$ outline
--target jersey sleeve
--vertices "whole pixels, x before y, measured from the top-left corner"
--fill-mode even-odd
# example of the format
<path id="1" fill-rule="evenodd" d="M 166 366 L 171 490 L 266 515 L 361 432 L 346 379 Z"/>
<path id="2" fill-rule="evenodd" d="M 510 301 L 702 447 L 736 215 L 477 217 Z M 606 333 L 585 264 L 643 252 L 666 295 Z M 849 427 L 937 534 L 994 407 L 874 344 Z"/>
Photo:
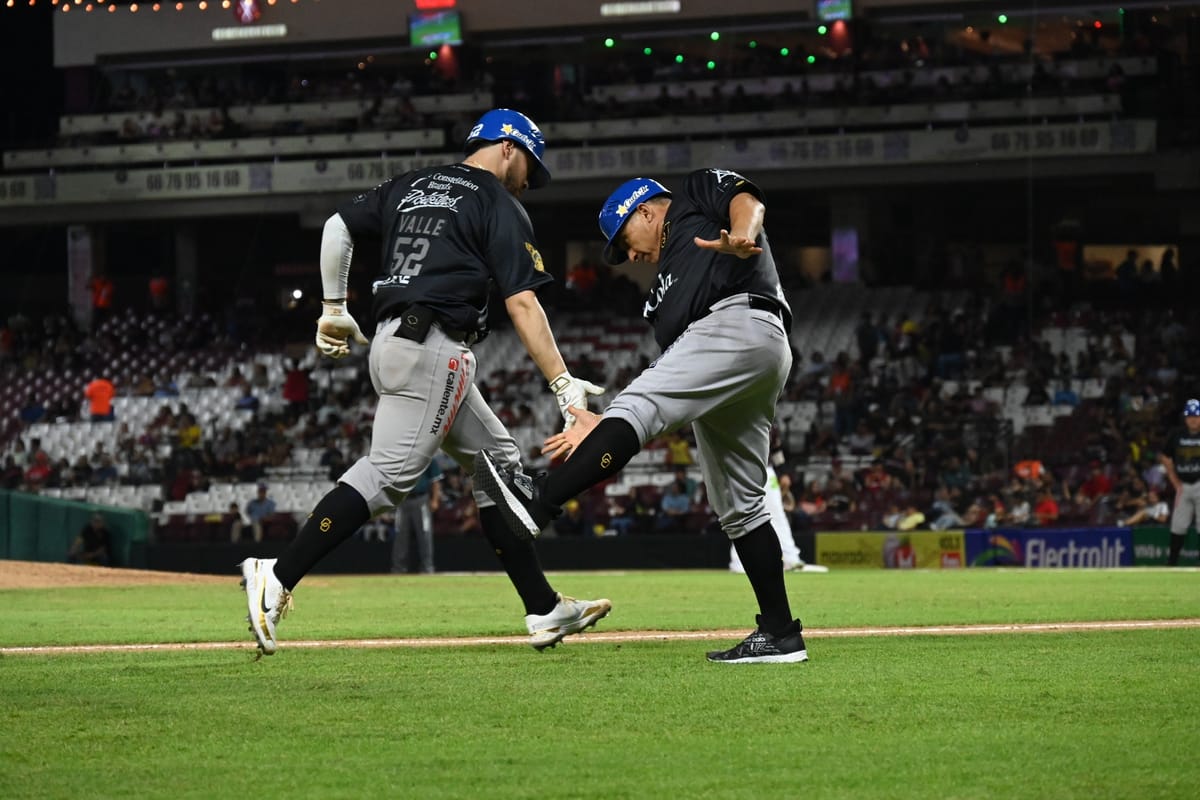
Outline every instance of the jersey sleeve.
<path id="1" fill-rule="evenodd" d="M 523 291 L 538 289 L 554 279 L 547 273 L 533 234 L 532 225 L 523 207 L 512 197 L 505 194 L 495 198 L 494 214 L 490 221 L 491 230 L 487 232 L 488 249 L 486 255 L 488 266 L 503 297 L 507 298 Z"/>
<path id="2" fill-rule="evenodd" d="M 689 174 L 685 180 L 685 192 L 705 215 L 711 219 L 727 224 L 729 220 L 729 206 L 732 199 L 738 194 L 749 193 L 765 204 L 765 198 L 760 188 L 739 173 L 728 170 L 710 168 L 695 171 Z"/>
<path id="3" fill-rule="evenodd" d="M 339 205 L 336 210 L 342 218 L 353 239 L 361 235 L 378 237 L 382 235 L 383 221 L 385 217 L 384 211 L 391 187 L 399 179 L 393 178 Z"/>

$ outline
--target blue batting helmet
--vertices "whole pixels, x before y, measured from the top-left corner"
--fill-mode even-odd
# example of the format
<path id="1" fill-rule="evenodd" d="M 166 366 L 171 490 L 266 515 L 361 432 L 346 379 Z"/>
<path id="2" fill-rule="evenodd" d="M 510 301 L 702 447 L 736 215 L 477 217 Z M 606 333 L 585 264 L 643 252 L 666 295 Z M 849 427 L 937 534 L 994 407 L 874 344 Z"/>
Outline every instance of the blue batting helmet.
<path id="1" fill-rule="evenodd" d="M 478 120 L 469 133 L 464 144 L 464 149 L 468 150 L 477 142 L 494 142 L 507 139 L 521 146 L 532 158 L 533 166 L 528 178 L 530 188 L 539 188 L 546 185 L 550 179 L 550 173 L 542 160 L 545 144 L 544 136 L 534 122 L 522 113 L 507 108 L 498 108 L 487 112 Z"/>
<path id="2" fill-rule="evenodd" d="M 598 219 L 601 230 L 606 239 L 604 257 L 607 263 L 614 265 L 627 261 L 627 255 L 621 247 L 614 247 L 614 241 L 620 232 L 630 213 L 641 203 L 661 195 L 670 196 L 670 192 L 660 183 L 652 179 L 639 177 L 626 181 L 609 196 L 602 207 Z"/>
<path id="3" fill-rule="evenodd" d="M 1200 416 L 1200 400 L 1196 399 L 1190 399 L 1186 401 L 1183 412 L 1183 416 L 1186 417 Z"/>

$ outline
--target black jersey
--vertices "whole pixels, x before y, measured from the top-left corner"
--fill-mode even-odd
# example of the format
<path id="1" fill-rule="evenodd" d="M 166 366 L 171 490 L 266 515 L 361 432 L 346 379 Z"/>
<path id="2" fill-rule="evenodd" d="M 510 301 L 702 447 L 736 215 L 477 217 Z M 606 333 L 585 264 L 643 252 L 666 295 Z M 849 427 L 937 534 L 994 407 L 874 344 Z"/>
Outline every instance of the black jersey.
<path id="1" fill-rule="evenodd" d="M 535 289 L 553 280 L 545 271 L 527 212 L 492 173 L 460 163 L 414 170 L 393 178 L 337 208 L 352 236 L 373 235 L 382 238 L 384 272 L 374 283 L 373 317 L 377 322 L 393 317 L 403 307 L 417 303 L 431 307 L 446 326 L 468 331 L 485 331 L 490 280 L 494 280 L 505 298 L 522 291 Z"/>
<path id="2" fill-rule="evenodd" d="M 786 328 L 790 331 L 791 311 L 784 298 L 765 231 L 758 237 L 763 253 L 745 260 L 695 246 L 694 237 L 710 240 L 719 239 L 721 229 L 729 230 L 729 203 L 738 194 L 747 192 L 762 200 L 762 191 L 743 176 L 728 170 L 704 169 L 690 173 L 685 179 L 683 192 L 674 192 L 664 220 L 658 274 L 644 306 L 643 315 L 652 323 L 657 344 L 665 349 L 694 321 L 708 314 L 710 306 L 723 298 L 740 293 L 749 293 L 773 299 L 782 309 Z"/>
<path id="3" fill-rule="evenodd" d="M 1173 460 L 1176 473 L 1181 480 L 1187 483 L 1194 483 L 1200 480 L 1200 434 L 1193 434 L 1184 427 L 1180 427 L 1171 432 L 1164 447 L 1164 453 Z"/>

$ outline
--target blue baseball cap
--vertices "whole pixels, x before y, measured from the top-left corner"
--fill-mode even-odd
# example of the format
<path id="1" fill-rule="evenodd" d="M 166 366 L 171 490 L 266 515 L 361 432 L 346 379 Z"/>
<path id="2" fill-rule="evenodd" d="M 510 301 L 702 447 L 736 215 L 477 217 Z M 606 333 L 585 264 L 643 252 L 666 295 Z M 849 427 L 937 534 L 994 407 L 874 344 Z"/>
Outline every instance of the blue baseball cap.
<path id="1" fill-rule="evenodd" d="M 542 159 L 545 148 L 545 141 L 541 132 L 534 122 L 522 113 L 511 109 L 499 108 L 487 112 L 478 120 L 469 133 L 464 144 L 464 150 L 469 150 L 475 142 L 494 142 L 507 139 L 521 146 L 532 157 L 533 167 L 528 177 L 529 187 L 535 189 L 544 186 L 550 181 L 550 173 Z"/>
<path id="2" fill-rule="evenodd" d="M 660 183 L 652 179 L 639 177 L 626 181 L 611 194 L 605 202 L 599 214 L 599 226 L 606 240 L 603 257 L 608 264 L 615 265 L 625 262 L 628 257 L 622 248 L 612 246 L 615 240 L 632 211 L 641 203 L 661 195 L 670 196 L 670 192 Z"/>
<path id="3" fill-rule="evenodd" d="M 1188 399 L 1185 404 L 1183 414 L 1184 417 L 1189 417 L 1200 416 L 1200 400 L 1196 399 Z"/>

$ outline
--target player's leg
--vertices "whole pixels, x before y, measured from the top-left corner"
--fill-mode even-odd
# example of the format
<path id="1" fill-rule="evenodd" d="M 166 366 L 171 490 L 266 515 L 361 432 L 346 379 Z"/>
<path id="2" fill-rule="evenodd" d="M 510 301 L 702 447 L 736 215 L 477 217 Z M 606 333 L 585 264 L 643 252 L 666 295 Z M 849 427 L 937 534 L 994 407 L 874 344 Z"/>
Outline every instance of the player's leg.
<path id="1" fill-rule="evenodd" d="M 677 429 L 715 409 L 737 400 L 761 374 L 774 371 L 775 352 L 758 350 L 762 337 L 761 323 L 742 308 L 725 308 L 693 323 L 652 366 L 641 373 L 613 399 L 599 425 L 585 438 L 569 459 L 549 474 L 542 491 L 545 501 L 556 506 L 618 472 L 647 442 L 668 431 Z"/>
<path id="2" fill-rule="evenodd" d="M 462 358 L 463 348 L 433 328 L 423 345 L 390 335 L 390 327 L 381 326 L 372 342 L 369 357 L 370 375 L 379 400 L 373 423 L 370 451 L 341 476 L 336 486 L 318 502 L 297 535 L 278 559 L 248 559 L 242 563 L 243 584 L 246 589 L 251 627 L 262 654 L 272 654 L 276 648 L 275 625 L 291 604 L 290 591 L 322 558 L 352 536 L 371 517 L 400 504 L 428 466 L 467 386 L 473 382 L 473 360 Z M 448 383 L 451 402 L 438 406 Z M 452 364 L 453 380 L 446 378 L 447 364 Z"/>
<path id="3" fill-rule="evenodd" d="M 407 574 L 409 570 L 409 559 L 414 521 L 411 509 L 411 499 L 407 498 L 396 508 L 395 523 L 395 534 L 393 538 L 391 572 L 395 574 Z"/>
<path id="4" fill-rule="evenodd" d="M 757 630 L 733 649 L 709 653 L 709 660 L 730 663 L 803 661 L 808 659 L 799 620 L 793 618 L 785 586 L 782 548 L 765 501 L 771 426 L 777 398 L 790 368 L 791 356 L 783 328 L 774 317 L 749 316 L 727 333 L 745 353 L 756 353 L 755 358 L 745 358 L 747 368 L 753 370 L 745 375 L 739 396 L 706 413 L 693 424 L 701 467 L 706 481 L 709 500 L 717 514 L 723 531 L 731 538 L 758 601 Z"/>
<path id="5" fill-rule="evenodd" d="M 1183 484 L 1175 497 L 1169 526 L 1170 531 L 1168 566 L 1178 566 L 1188 529 L 1192 522 L 1194 515 L 1193 503 L 1187 498 L 1189 485 Z"/>
<path id="6" fill-rule="evenodd" d="M 1175 499 L 1170 525 L 1171 533 L 1169 547 L 1168 566 L 1178 566 L 1189 527 L 1195 525 L 1200 532 L 1200 482 L 1192 484 L 1183 484 Z"/>
<path id="7" fill-rule="evenodd" d="M 414 510 L 414 529 L 418 546 L 418 556 L 420 560 L 420 569 L 423 574 L 432 574 L 434 570 L 433 531 L 433 516 L 429 504 L 429 497 L 422 497 L 416 502 L 417 506 Z"/>
<path id="8" fill-rule="evenodd" d="M 523 603 L 532 646 L 540 650 L 554 645 L 564 637 L 590 627 L 609 613 L 612 604 L 607 600 L 577 600 L 559 594 L 547 580 L 531 540 L 514 532 L 493 500 L 476 485 L 474 491 L 482 529 Z M 492 456 L 499 467 L 507 472 L 519 472 L 521 468 L 520 452 L 516 442 L 473 385 L 469 390 L 443 446 L 444 450 L 456 460 L 469 475 L 475 470 L 476 455 L 485 450 Z"/>

